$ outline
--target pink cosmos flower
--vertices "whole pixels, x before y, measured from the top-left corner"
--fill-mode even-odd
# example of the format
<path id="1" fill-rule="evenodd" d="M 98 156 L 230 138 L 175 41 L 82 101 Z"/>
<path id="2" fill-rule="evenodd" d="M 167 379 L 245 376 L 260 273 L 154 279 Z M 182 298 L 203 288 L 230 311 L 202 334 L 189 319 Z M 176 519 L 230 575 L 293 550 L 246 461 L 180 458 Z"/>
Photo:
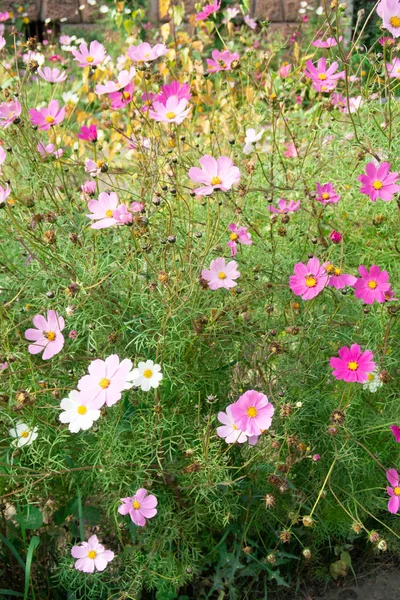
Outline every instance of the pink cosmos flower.
<path id="1" fill-rule="evenodd" d="M 190 87 L 188 83 L 184 83 L 182 84 L 178 81 L 173 81 L 168 85 L 163 85 L 160 92 L 154 99 L 161 103 L 165 104 L 169 97 L 175 96 L 179 99 L 185 99 L 189 100 L 192 96 L 190 91 Z"/>
<path id="2" fill-rule="evenodd" d="M 96 162 L 91 159 L 86 159 L 85 162 L 85 172 L 89 173 L 93 177 L 97 177 L 101 172 L 102 167 L 101 165 L 101 161 L 97 162 Z"/>
<path id="3" fill-rule="evenodd" d="M 119 73 L 117 78 L 117 82 L 112 81 L 108 81 L 103 84 L 97 84 L 95 89 L 95 93 L 99 95 L 104 94 L 108 94 L 119 91 L 129 85 L 134 77 L 136 73 L 136 69 L 132 67 L 129 71 L 125 69 Z"/>
<path id="4" fill-rule="evenodd" d="M 288 201 L 284 199 L 279 199 L 278 204 L 278 208 L 268 204 L 267 209 L 268 211 L 273 213 L 282 214 L 291 213 L 299 210 L 300 206 L 300 201 L 296 201 L 292 200 Z"/>
<path id="5" fill-rule="evenodd" d="M 133 497 L 120 498 L 122 505 L 118 507 L 118 512 L 123 515 L 129 514 L 134 524 L 141 527 L 146 525 L 146 520 L 154 517 L 157 513 L 156 507 L 158 503 L 157 498 L 153 495 L 148 493 L 145 488 L 139 488 Z"/>
<path id="6" fill-rule="evenodd" d="M 318 61 L 316 67 L 310 59 L 306 63 L 306 68 L 304 71 L 304 75 L 312 81 L 312 85 L 315 90 L 319 92 L 323 92 L 332 91 L 336 86 L 339 79 L 345 77 L 345 72 L 343 71 L 337 73 L 338 64 L 335 60 L 328 68 L 326 58 L 322 57 Z"/>
<path id="7" fill-rule="evenodd" d="M 372 265 L 369 272 L 364 265 L 361 265 L 358 270 L 362 278 L 357 280 L 354 287 L 355 291 L 355 296 L 366 304 L 373 304 L 375 301 L 379 303 L 385 302 L 385 293 L 390 289 L 389 276 L 388 272 L 385 270 L 382 271 L 377 265 Z"/>
<path id="8" fill-rule="evenodd" d="M 79 67 L 96 66 L 102 63 L 106 57 L 106 51 L 103 45 L 96 41 L 92 41 L 90 44 L 89 49 L 86 43 L 82 43 L 79 47 L 79 52 L 75 47 L 72 51 L 74 58 L 77 62 Z"/>
<path id="9" fill-rule="evenodd" d="M 394 194 L 400 191 L 400 186 L 396 184 L 398 177 L 398 172 L 390 172 L 390 162 L 382 162 L 377 168 L 373 162 L 371 162 L 366 165 L 366 174 L 362 174 L 357 178 L 362 184 L 360 191 L 362 193 L 370 196 L 371 201 L 375 202 L 379 198 L 384 201 L 388 201 L 392 200 Z"/>
<path id="10" fill-rule="evenodd" d="M 400 427 L 397 426 L 397 425 L 394 425 L 390 426 L 391 431 L 393 434 L 395 438 L 396 442 L 400 443 Z"/>
<path id="11" fill-rule="evenodd" d="M 385 298 L 385 302 L 392 301 L 397 301 L 398 299 L 394 297 L 395 295 L 395 294 L 391 288 L 391 286 L 384 294 Z"/>
<path id="12" fill-rule="evenodd" d="M 93 229 L 98 229 L 107 228 L 117 224 L 117 220 L 113 216 L 114 211 L 119 207 L 119 200 L 117 194 L 113 192 L 109 194 L 105 192 L 101 192 L 99 195 L 98 200 L 90 200 L 88 203 L 88 208 L 92 214 L 85 215 L 90 219 L 98 221 L 90 226 Z"/>
<path id="13" fill-rule="evenodd" d="M 195 19 L 197 21 L 202 21 L 206 20 L 213 14 L 219 10 L 221 4 L 222 3 L 217 1 L 219 0 L 213 0 L 215 1 L 211 4 L 207 5 L 203 8 L 203 10 L 196 14 Z"/>
<path id="14" fill-rule="evenodd" d="M 393 35 L 394 39 L 400 36 L 400 2 L 397 0 L 381 0 L 377 7 L 377 11 L 378 15 L 382 18 L 383 22 L 383 27 L 389 31 Z"/>
<path id="15" fill-rule="evenodd" d="M 67 78 L 67 74 L 65 72 L 61 72 L 59 69 L 46 66 L 46 67 L 38 69 L 38 75 L 47 82 L 52 84 L 57 83 L 63 82 Z"/>
<path id="16" fill-rule="evenodd" d="M 0 207 L 1 209 L 4 205 L 11 192 L 10 188 L 9 187 L 7 183 L 5 188 L 4 189 L 1 185 L 0 188 Z"/>
<path id="17" fill-rule="evenodd" d="M 188 173 L 191 180 L 197 183 L 201 183 L 206 184 L 202 187 L 195 189 L 196 195 L 201 196 L 212 194 L 215 190 L 220 189 L 223 191 L 227 191 L 231 189 L 233 185 L 239 182 L 241 177 L 239 169 L 233 165 L 233 161 L 228 156 L 223 156 L 216 159 L 209 155 L 205 155 L 198 160 L 202 168 L 195 167 L 191 167 Z"/>
<path id="18" fill-rule="evenodd" d="M 137 137 L 135 134 L 131 134 L 131 136 L 125 140 L 127 145 L 129 149 L 136 150 L 138 150 L 142 152 L 147 151 L 151 149 L 151 142 L 150 138 L 145 138 L 141 136 Z"/>
<path id="19" fill-rule="evenodd" d="M 249 436 L 238 428 L 234 422 L 231 411 L 233 404 L 226 407 L 226 412 L 219 411 L 218 415 L 218 419 L 223 425 L 217 428 L 217 435 L 221 438 L 225 439 L 226 443 L 230 444 L 235 443 L 243 443 L 248 441 L 249 445 L 255 445 L 258 440 L 258 435 Z"/>
<path id="20" fill-rule="evenodd" d="M 138 213 L 143 212 L 145 207 L 144 203 L 135 201 L 131 203 L 131 210 L 136 213 Z"/>
<path id="21" fill-rule="evenodd" d="M 141 96 L 141 98 L 144 103 L 145 104 L 141 107 L 141 111 L 144 112 L 148 111 L 152 106 L 153 101 L 156 99 L 156 95 L 152 92 L 144 92 Z M 161 103 L 165 105 L 166 101 L 164 103 L 164 101 Z"/>
<path id="22" fill-rule="evenodd" d="M 97 132 L 97 128 L 95 124 L 91 124 L 88 128 L 88 126 L 82 126 L 79 133 L 77 137 L 80 139 L 87 141 L 93 142 L 93 143 L 97 142 L 98 137 Z"/>
<path id="23" fill-rule="evenodd" d="M 37 149 L 42 156 L 43 158 L 47 158 L 51 156 L 55 158 L 59 158 L 63 155 L 64 151 L 63 149 L 56 149 L 54 144 L 53 143 L 49 143 L 45 145 L 42 141 L 37 144 Z"/>
<path id="24" fill-rule="evenodd" d="M 338 350 L 339 358 L 333 356 L 330 360 L 330 365 L 333 369 L 333 376 L 338 380 L 343 380 L 347 382 L 356 382 L 363 383 L 368 381 L 368 374 L 372 372 L 376 368 L 376 364 L 373 360 L 373 354 L 369 350 L 362 352 L 358 344 L 352 344 L 350 348 L 343 346 Z"/>
<path id="25" fill-rule="evenodd" d="M 237 252 L 237 243 L 245 245 L 250 245 L 253 243 L 251 239 L 251 235 L 248 231 L 246 226 L 239 227 L 235 224 L 231 223 L 228 227 L 231 232 L 230 236 L 230 240 L 227 245 L 231 250 L 231 256 L 235 256 Z"/>
<path id="26" fill-rule="evenodd" d="M 81 186 L 81 189 L 85 194 L 90 195 L 94 195 L 96 191 L 96 184 L 94 181 L 88 180 L 89 181 L 85 181 Z"/>
<path id="27" fill-rule="evenodd" d="M 289 76 L 292 66 L 292 64 L 284 64 L 278 69 L 277 73 L 281 78 L 285 78 Z"/>
<path id="28" fill-rule="evenodd" d="M 237 269 L 237 264 L 234 260 L 226 264 L 225 259 L 226 258 L 220 257 L 211 261 L 210 269 L 203 269 L 201 273 L 202 279 L 206 280 L 211 290 L 216 290 L 220 288 L 230 289 L 236 286 L 237 284 L 234 280 L 240 276 L 240 273 Z"/>
<path id="29" fill-rule="evenodd" d="M 250 29 L 255 30 L 257 26 L 257 23 L 255 19 L 251 18 L 251 16 L 250 15 L 246 15 L 244 18 L 244 22 L 248 25 Z"/>
<path id="30" fill-rule="evenodd" d="M 398 58 L 394 58 L 391 63 L 387 63 L 386 66 L 388 72 L 388 76 L 391 78 L 395 78 L 400 79 L 400 59 Z"/>
<path id="31" fill-rule="evenodd" d="M 325 269 L 329 276 L 327 284 L 328 286 L 333 287 L 337 289 L 342 289 L 348 286 L 354 286 L 358 279 L 355 276 L 343 273 L 340 267 L 338 267 L 328 262 L 327 262 L 322 265 Z"/>
<path id="32" fill-rule="evenodd" d="M 41 315 L 36 315 L 33 319 L 33 323 L 36 329 L 32 328 L 25 330 L 25 339 L 35 342 L 27 347 L 30 354 L 37 354 L 43 351 L 42 360 L 48 360 L 60 352 L 64 345 L 64 338 L 61 332 L 65 326 L 64 318 L 52 309 L 47 312 L 47 319 Z"/>
<path id="33" fill-rule="evenodd" d="M 10 102 L 2 102 L 0 105 L 0 127 L 5 129 L 9 127 L 15 120 L 19 119 L 22 109 L 21 105 L 18 100 L 14 100 Z"/>
<path id="34" fill-rule="evenodd" d="M 117 110 L 126 106 L 131 102 L 133 98 L 134 86 L 131 81 L 126 87 L 119 91 L 113 92 L 109 94 L 109 98 L 111 102 L 111 110 Z"/>
<path id="35" fill-rule="evenodd" d="M 312 46 L 319 48 L 329 48 L 337 46 L 337 42 L 335 38 L 331 37 L 329 37 L 324 40 L 320 38 L 312 42 Z M 343 38 L 343 36 L 338 37 L 340 43 L 341 42 Z"/>
<path id="36" fill-rule="evenodd" d="M 52 127 L 59 124 L 64 120 L 65 116 L 65 107 L 59 108 L 59 104 L 57 100 L 51 100 L 48 107 L 44 107 L 39 110 L 33 108 L 29 110 L 30 118 L 32 125 L 36 125 L 41 130 L 47 131 Z"/>
<path id="37" fill-rule="evenodd" d="M 383 46 L 393 46 L 395 43 L 395 39 L 391 37 L 387 36 L 389 37 L 382 37 L 378 39 L 378 43 L 379 43 Z"/>
<path id="38" fill-rule="evenodd" d="M 6 12 L 0 12 L 0 22 L 4 22 L 10 18 L 10 14 L 7 10 Z"/>
<path id="39" fill-rule="evenodd" d="M 249 390 L 239 397 L 236 403 L 231 405 L 231 414 L 238 428 L 243 431 L 248 435 L 259 435 L 271 426 L 272 418 L 274 411 L 274 407 L 268 400 L 267 396 L 255 390 Z"/>
<path id="40" fill-rule="evenodd" d="M 133 223 L 133 216 L 131 212 L 129 212 L 129 211 L 125 204 L 121 204 L 118 208 L 113 211 L 113 217 L 116 221 L 118 225 L 129 225 Z"/>
<path id="41" fill-rule="evenodd" d="M 96 570 L 99 571 L 104 571 L 108 563 L 114 559 L 114 552 L 105 549 L 103 545 L 99 543 L 98 537 L 94 535 L 89 538 L 88 542 L 85 541 L 78 545 L 72 546 L 71 553 L 72 557 L 78 559 L 74 564 L 75 569 L 87 573 L 92 573 Z"/>
<path id="42" fill-rule="evenodd" d="M 297 158 L 299 155 L 296 147 L 294 143 L 292 142 L 285 142 L 285 144 L 284 144 L 286 149 L 284 153 L 284 157 L 289 158 Z"/>
<path id="43" fill-rule="evenodd" d="M 208 68 L 208 72 L 228 71 L 232 69 L 232 63 L 239 60 L 239 55 L 236 51 L 231 54 L 228 50 L 220 51 L 216 49 L 212 51 L 212 59 L 207 59 Z"/>
<path id="44" fill-rule="evenodd" d="M 157 44 L 152 48 L 148 42 L 142 42 L 136 47 L 131 45 L 128 50 L 128 54 L 133 62 L 148 62 L 153 61 L 167 53 L 167 47 L 163 44 Z"/>
<path id="45" fill-rule="evenodd" d="M 105 360 L 97 359 L 91 362 L 88 369 L 88 374 L 82 377 L 78 382 L 78 390 L 82 392 L 82 396 L 86 403 L 90 403 L 92 409 L 99 409 L 105 404 L 110 407 L 120 400 L 123 391 L 132 387 L 131 383 L 126 380 L 132 368 L 132 363 L 129 359 L 125 359 L 120 362 L 119 356 L 115 354 L 110 356 Z"/>
<path id="46" fill-rule="evenodd" d="M 330 234 L 329 236 L 331 240 L 334 244 L 337 244 L 341 242 L 342 238 L 342 234 L 339 232 L 335 230 L 333 230 Z"/>
<path id="47" fill-rule="evenodd" d="M 175 96 L 170 96 L 167 100 L 165 104 L 157 101 L 153 102 L 152 106 L 149 110 L 149 116 L 156 121 L 161 122 L 175 123 L 179 124 L 183 122 L 185 118 L 189 115 L 190 109 L 190 105 L 187 109 L 188 100 L 185 98 L 180 99 Z"/>
<path id="48" fill-rule="evenodd" d="M 393 514 L 395 514 L 399 511 L 400 507 L 400 488 L 399 477 L 398 472 L 394 469 L 389 469 L 386 473 L 387 478 L 390 485 L 387 488 L 387 492 L 390 497 L 388 504 L 388 511 Z"/>
<path id="49" fill-rule="evenodd" d="M 322 185 L 319 183 L 316 184 L 317 193 L 316 200 L 320 202 L 324 205 L 332 204 L 336 204 L 340 200 L 341 196 L 336 193 L 333 187 L 333 183 L 329 183 Z"/>
<path id="50" fill-rule="evenodd" d="M 310 300 L 318 295 L 324 288 L 327 284 L 328 279 L 328 275 L 323 267 L 317 258 L 311 258 L 306 265 L 302 263 L 297 263 L 294 268 L 294 275 L 290 277 L 289 285 L 292 291 L 297 295 L 301 296 L 303 300 Z"/>

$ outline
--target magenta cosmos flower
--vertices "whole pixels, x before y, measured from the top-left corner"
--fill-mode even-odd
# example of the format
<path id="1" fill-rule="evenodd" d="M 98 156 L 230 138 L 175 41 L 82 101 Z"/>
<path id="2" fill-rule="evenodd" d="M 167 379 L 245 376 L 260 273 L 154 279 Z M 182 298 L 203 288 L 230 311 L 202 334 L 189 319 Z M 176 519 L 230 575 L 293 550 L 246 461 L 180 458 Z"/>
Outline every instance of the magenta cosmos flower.
<path id="1" fill-rule="evenodd" d="M 332 183 L 323 184 L 317 183 L 316 186 L 317 195 L 316 196 L 316 200 L 320 202 L 324 205 L 332 204 L 336 204 L 340 200 L 341 196 L 336 193 L 333 187 Z"/>
<path id="2" fill-rule="evenodd" d="M 390 427 L 391 431 L 395 438 L 396 442 L 400 443 L 400 427 L 396 426 L 398 425 L 393 425 L 391 426 Z"/>
<path id="3" fill-rule="evenodd" d="M 324 288 L 327 284 L 328 279 L 328 275 L 323 267 L 317 258 L 311 258 L 306 265 L 302 263 L 297 263 L 294 268 L 294 274 L 290 278 L 289 285 L 292 291 L 297 295 L 301 296 L 303 300 L 310 300 L 318 295 Z"/>
<path id="4" fill-rule="evenodd" d="M 88 203 L 88 208 L 92 214 L 85 215 L 90 219 L 98 221 L 91 225 L 91 229 L 98 229 L 107 228 L 117 224 L 117 220 L 113 215 L 114 211 L 119 207 L 119 200 L 117 194 L 113 192 L 110 193 L 102 192 L 99 195 L 98 200 L 90 200 Z"/>
<path id="5" fill-rule="evenodd" d="M 2 102 L 0 105 L 0 127 L 5 129 L 11 125 L 16 119 L 18 119 L 21 113 L 22 109 L 21 105 L 18 100 L 14 100 L 10 102 Z"/>
<path id="6" fill-rule="evenodd" d="M 335 38 L 331 37 L 329 37 L 324 40 L 321 38 L 319 38 L 311 43 L 313 46 L 319 48 L 329 48 L 337 46 L 338 43 Z M 340 36 L 338 39 L 339 42 L 341 42 L 344 36 Z"/>
<path id="7" fill-rule="evenodd" d="M 355 296 L 366 304 L 373 304 L 375 301 L 379 303 L 385 302 L 385 293 L 390 290 L 389 275 L 386 270 L 382 271 L 377 265 L 372 265 L 369 272 L 364 265 L 361 265 L 358 270 L 361 276 L 361 279 L 357 279 L 355 286 Z"/>
<path id="8" fill-rule="evenodd" d="M 260 434 L 271 426 L 272 418 L 274 411 L 274 407 L 269 401 L 266 395 L 255 390 L 249 390 L 239 397 L 238 401 L 231 405 L 231 413 L 234 420 L 240 430 L 251 436 Z"/>
<path id="9" fill-rule="evenodd" d="M 48 107 L 44 107 L 39 110 L 33 108 L 29 110 L 30 118 L 32 125 L 36 125 L 41 130 L 47 131 L 52 127 L 59 124 L 64 120 L 65 116 L 65 107 L 59 108 L 59 104 L 57 100 L 51 100 Z"/>
<path id="10" fill-rule="evenodd" d="M 394 469 L 389 469 L 386 473 L 387 478 L 390 486 L 387 487 L 387 492 L 390 497 L 388 505 L 388 512 L 395 514 L 399 511 L 400 507 L 400 488 L 399 477 L 398 472 Z"/>
<path id="11" fill-rule="evenodd" d="M 142 42 L 136 47 L 131 45 L 128 50 L 128 55 L 133 62 L 148 62 L 153 61 L 167 53 L 167 47 L 163 44 L 157 44 L 152 48 L 148 42 Z"/>
<path id="12" fill-rule="evenodd" d="M 223 156 L 216 159 L 209 155 L 205 155 L 198 160 L 202 168 L 195 167 L 191 167 L 188 173 L 191 180 L 197 183 L 201 183 L 206 184 L 202 187 L 195 189 L 196 195 L 201 196 L 212 194 L 215 190 L 219 189 L 223 191 L 227 191 L 231 189 L 233 185 L 239 182 L 241 177 L 239 169 L 234 165 L 232 160 L 228 156 Z"/>
<path id="13" fill-rule="evenodd" d="M 171 96 L 167 99 L 165 104 L 156 100 L 153 101 L 152 106 L 149 110 L 149 116 L 156 121 L 163 122 L 181 124 L 188 115 L 190 111 L 190 104 L 187 108 L 188 101 L 185 97 L 180 99 L 176 96 Z"/>
<path id="14" fill-rule="evenodd" d="M 30 354 L 37 354 L 43 351 L 42 360 L 48 360 L 60 352 L 64 345 L 64 338 L 61 332 L 65 326 L 64 318 L 52 309 L 47 312 L 47 319 L 41 315 L 36 315 L 33 319 L 33 323 L 36 329 L 30 328 L 25 331 L 25 339 L 35 342 L 27 347 Z"/>
<path id="15" fill-rule="evenodd" d="M 117 110 L 126 106 L 132 101 L 133 97 L 134 88 L 134 84 L 131 82 L 125 87 L 119 91 L 113 92 L 109 94 L 109 99 L 111 102 L 110 106 L 112 110 Z"/>
<path id="16" fill-rule="evenodd" d="M 206 5 L 203 9 L 203 10 L 196 14 L 195 19 L 197 21 L 202 21 L 207 19 L 213 14 L 219 10 L 221 4 L 221 0 L 220 2 L 213 0 L 215 1 L 211 4 Z"/>
<path id="17" fill-rule="evenodd" d="M 212 59 L 207 59 L 208 68 L 208 72 L 210 73 L 222 71 L 228 71 L 232 69 L 232 63 L 239 60 L 239 55 L 236 51 L 231 54 L 228 50 L 220 51 L 216 49 L 212 51 Z"/>
<path id="18" fill-rule="evenodd" d="M 253 243 L 251 239 L 251 234 L 247 232 L 247 227 L 239 227 L 235 224 L 231 223 L 228 227 L 231 232 L 229 241 L 227 245 L 231 250 L 231 256 L 235 256 L 237 252 L 237 243 L 245 245 L 250 245 Z"/>
<path id="19" fill-rule="evenodd" d="M 171 84 L 162 85 L 160 93 L 153 99 L 160 102 L 165 105 L 169 97 L 175 96 L 179 99 L 185 99 L 189 100 L 192 96 L 189 84 L 185 83 L 181 83 L 178 81 L 172 81 Z"/>
<path id="20" fill-rule="evenodd" d="M 400 2 L 397 0 L 381 0 L 377 7 L 377 11 L 378 15 L 382 18 L 383 22 L 383 27 L 389 31 L 393 35 L 394 39 L 400 36 Z"/>
<path id="21" fill-rule="evenodd" d="M 87 141 L 93 142 L 93 143 L 97 142 L 98 136 L 97 132 L 97 128 L 95 124 L 91 124 L 90 126 L 82 126 L 79 133 L 77 137 L 80 139 Z"/>
<path id="22" fill-rule="evenodd" d="M 220 288 L 224 288 L 229 289 L 234 287 L 238 284 L 234 280 L 240 276 L 240 273 L 237 269 L 237 264 L 234 260 L 226 264 L 225 259 L 226 258 L 221 257 L 211 260 L 210 269 L 203 269 L 200 276 L 209 283 L 208 284 L 211 290 L 216 290 Z"/>
<path id="23" fill-rule="evenodd" d="M 310 79 L 311 79 L 313 88 L 319 92 L 323 92 L 332 91 L 336 86 L 339 79 L 344 77 L 344 71 L 336 72 L 339 65 L 335 60 L 328 68 L 326 58 L 322 57 L 318 61 L 316 67 L 310 59 L 306 63 L 306 68 L 304 71 L 304 75 Z"/>
<path id="24" fill-rule="evenodd" d="M 130 389 L 132 385 L 127 379 L 132 367 L 132 363 L 129 359 L 125 359 L 120 362 L 119 356 L 114 354 L 107 357 L 105 361 L 100 359 L 95 360 L 90 363 L 88 370 L 88 374 L 82 377 L 78 383 L 78 390 L 82 392 L 82 397 L 85 402 L 90 404 L 92 409 L 99 409 L 105 404 L 110 407 L 120 399 L 124 390 Z"/>
<path id="25" fill-rule="evenodd" d="M 398 177 L 398 172 L 390 172 L 390 162 L 382 162 L 377 168 L 373 162 L 371 162 L 366 165 L 366 174 L 362 174 L 357 178 L 362 184 L 360 189 L 361 193 L 365 194 L 370 196 L 371 201 L 375 202 L 379 198 L 384 201 L 388 201 L 392 200 L 394 194 L 400 190 L 400 186 L 396 184 Z"/>
<path id="26" fill-rule="evenodd" d="M 338 350 L 339 358 L 333 356 L 330 360 L 330 366 L 334 369 L 333 376 L 338 380 L 343 380 L 347 382 L 356 382 L 363 383 L 368 380 L 368 374 L 375 370 L 376 364 L 373 360 L 373 354 L 369 350 L 362 352 L 358 344 L 352 344 L 350 348 L 343 346 Z"/>
<path id="27" fill-rule="evenodd" d="M 337 289 L 342 289 L 348 286 L 354 286 L 358 279 L 355 276 L 343 273 L 341 268 L 327 262 L 322 265 L 325 269 L 329 276 L 327 284 L 329 287 L 333 287 Z"/>
<path id="28" fill-rule="evenodd" d="M 72 546 L 71 553 L 72 557 L 78 559 L 75 563 L 75 569 L 87 573 L 93 573 L 95 570 L 100 571 L 104 571 L 108 563 L 114 559 L 114 552 L 105 549 L 103 545 L 99 541 L 96 535 L 94 535 L 89 538 L 88 542 L 83 542 L 79 545 Z"/>
<path id="29" fill-rule="evenodd" d="M 57 83 L 63 82 L 67 78 L 67 74 L 65 72 L 61 72 L 58 68 L 53 68 L 46 66 L 46 67 L 38 69 L 38 75 L 47 82 L 52 84 Z"/>
<path id="30" fill-rule="evenodd" d="M 146 520 L 154 517 L 157 513 L 156 507 L 158 503 L 157 498 L 153 495 L 148 493 L 145 488 L 139 488 L 133 497 L 121 498 L 122 505 L 118 507 L 118 512 L 123 515 L 129 514 L 133 523 L 139 526 L 146 526 Z"/>
<path id="31" fill-rule="evenodd" d="M 96 66 L 102 63 L 106 56 L 106 51 L 103 45 L 96 41 L 91 41 L 89 49 L 85 42 L 79 45 L 79 52 L 76 48 L 72 50 L 72 54 L 80 67 L 92 66 Z"/>
<path id="32" fill-rule="evenodd" d="M 267 208 L 270 212 L 280 214 L 292 213 L 300 209 L 300 201 L 296 201 L 292 200 L 288 201 L 284 199 L 279 199 L 278 204 L 278 209 L 272 205 L 268 205 Z"/>

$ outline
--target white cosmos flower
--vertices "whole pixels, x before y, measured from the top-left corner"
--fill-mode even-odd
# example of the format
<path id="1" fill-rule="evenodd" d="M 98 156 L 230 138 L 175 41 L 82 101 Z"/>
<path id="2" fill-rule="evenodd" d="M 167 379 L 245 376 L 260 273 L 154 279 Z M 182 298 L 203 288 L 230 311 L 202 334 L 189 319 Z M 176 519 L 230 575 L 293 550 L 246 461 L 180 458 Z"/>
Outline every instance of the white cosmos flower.
<path id="1" fill-rule="evenodd" d="M 148 391 L 152 388 L 157 388 L 163 377 L 160 365 L 156 364 L 151 360 L 147 360 L 146 362 L 139 362 L 137 368 L 135 368 L 127 375 L 127 381 L 131 381 L 133 386 L 140 387 L 144 391 Z"/>
<path id="2" fill-rule="evenodd" d="M 63 423 L 69 423 L 68 428 L 72 433 L 76 433 L 82 430 L 88 430 L 100 416 L 100 410 L 90 408 L 90 404 L 85 403 L 83 394 L 75 390 L 70 392 L 69 396 L 61 400 L 61 407 L 64 411 L 59 416 L 59 420 Z"/>
<path id="3" fill-rule="evenodd" d="M 26 424 L 21 421 L 18 421 L 13 429 L 9 430 L 10 436 L 14 438 L 12 445 L 18 448 L 24 446 L 29 445 L 38 437 L 37 426 L 32 429 Z"/>
<path id="4" fill-rule="evenodd" d="M 255 128 L 250 128 L 246 130 L 245 143 L 243 150 L 246 155 L 250 154 L 254 149 L 252 145 L 259 141 L 260 141 L 263 135 L 264 131 L 265 130 L 262 130 L 258 133 L 257 134 Z"/>
<path id="5" fill-rule="evenodd" d="M 376 370 L 368 374 L 368 380 L 364 383 L 363 384 L 363 389 L 368 390 L 372 393 L 375 393 L 379 387 L 380 388 L 383 384 L 381 380 L 380 380 L 378 372 Z"/>

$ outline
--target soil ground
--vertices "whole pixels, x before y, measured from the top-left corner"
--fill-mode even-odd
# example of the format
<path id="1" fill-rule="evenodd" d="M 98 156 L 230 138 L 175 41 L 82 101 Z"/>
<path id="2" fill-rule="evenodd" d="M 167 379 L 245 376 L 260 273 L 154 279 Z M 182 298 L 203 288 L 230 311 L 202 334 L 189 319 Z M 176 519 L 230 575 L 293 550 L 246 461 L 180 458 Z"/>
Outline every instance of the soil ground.
<path id="1" fill-rule="evenodd" d="M 396 568 L 392 565 L 391 568 L 385 569 L 381 568 L 368 576 L 361 577 L 343 584 L 340 588 L 333 589 L 331 584 L 328 590 L 321 595 L 304 595 L 303 598 L 309 600 L 398 600 L 400 597 L 400 569 Z"/>

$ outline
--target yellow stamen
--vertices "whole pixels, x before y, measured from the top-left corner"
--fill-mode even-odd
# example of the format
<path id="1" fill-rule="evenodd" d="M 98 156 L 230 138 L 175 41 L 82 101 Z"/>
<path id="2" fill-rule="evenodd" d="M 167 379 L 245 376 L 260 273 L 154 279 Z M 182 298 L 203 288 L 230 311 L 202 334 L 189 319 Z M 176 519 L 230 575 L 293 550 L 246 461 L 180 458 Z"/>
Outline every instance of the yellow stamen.
<path id="1" fill-rule="evenodd" d="M 322 197 L 324 200 L 328 200 L 330 197 L 329 193 L 325 192 L 326 193 L 322 193 Z"/>
<path id="2" fill-rule="evenodd" d="M 173 112 L 171 111 L 166 113 L 166 117 L 169 119 L 174 119 L 176 116 L 177 115 Z"/>
<path id="3" fill-rule="evenodd" d="M 25 438 L 27 438 L 29 435 L 29 431 L 25 430 L 22 433 L 21 431 L 20 437 Z"/>
<path id="4" fill-rule="evenodd" d="M 125 91 L 122 94 L 124 99 L 129 99 L 130 97 L 130 93 Z"/>
<path id="5" fill-rule="evenodd" d="M 375 280 L 370 280 L 372 281 L 369 281 L 367 285 L 368 287 L 369 288 L 373 290 L 376 289 L 378 284 L 377 283 Z"/>
<path id="6" fill-rule="evenodd" d="M 80 405 L 77 409 L 78 414 L 82 415 L 86 414 L 87 410 L 87 407 L 83 405 Z"/>
<path id="7" fill-rule="evenodd" d="M 341 273 L 341 269 L 338 267 L 337 266 L 334 270 L 334 274 L 335 276 L 339 276 Z"/>
<path id="8" fill-rule="evenodd" d="M 49 341 L 54 341 L 56 337 L 56 336 L 55 332 L 51 331 L 47 331 L 49 332 L 45 332 L 44 335 L 48 340 Z"/>
<path id="9" fill-rule="evenodd" d="M 335 270 L 335 266 L 331 264 L 330 264 L 326 266 L 325 269 L 328 274 L 334 274 Z"/>
<path id="10" fill-rule="evenodd" d="M 368 381 L 374 381 L 375 379 L 375 375 L 373 373 L 369 373 L 368 376 Z"/>
<path id="11" fill-rule="evenodd" d="M 393 491 L 395 496 L 400 496 L 400 487 L 398 487 L 396 486 Z"/>
<path id="12" fill-rule="evenodd" d="M 238 235 L 237 233 L 231 233 L 230 236 L 230 240 L 235 241 L 237 240 L 239 236 Z"/>
<path id="13" fill-rule="evenodd" d="M 102 378 L 99 383 L 100 387 L 103 389 L 104 389 L 108 388 L 111 382 L 110 379 L 104 378 Z"/>
<path id="14" fill-rule="evenodd" d="M 225 273 L 224 272 L 220 272 L 218 275 L 218 278 L 222 280 L 223 280 L 227 277 Z"/>
<path id="15" fill-rule="evenodd" d="M 234 430 L 238 430 L 238 428 L 234 423 L 232 426 Z"/>
<path id="16" fill-rule="evenodd" d="M 45 121 L 49 124 L 53 124 L 55 120 L 51 115 L 47 115 L 45 118 Z"/>
<path id="17" fill-rule="evenodd" d="M 95 559 L 97 555 L 96 551 L 92 550 L 90 550 L 88 554 L 88 558 L 93 559 Z"/>
<path id="18" fill-rule="evenodd" d="M 247 414 L 250 418 L 254 418 L 258 413 L 257 409 L 254 407 L 252 406 L 247 409 Z"/>
<path id="19" fill-rule="evenodd" d="M 214 176 L 211 180 L 211 185 L 216 186 L 216 185 L 220 185 L 222 183 L 221 179 L 217 176 Z"/>
<path id="20" fill-rule="evenodd" d="M 325 73 L 322 73 L 318 74 L 318 79 L 322 81 L 325 81 L 327 79 L 327 75 Z"/>
<path id="21" fill-rule="evenodd" d="M 86 62 L 90 64 L 94 62 L 94 57 L 90 56 L 89 55 L 86 59 Z"/>
<path id="22" fill-rule="evenodd" d="M 390 19 L 390 24 L 395 28 L 399 28 L 400 26 L 400 17 L 398 16 L 392 16 Z"/>
<path id="23" fill-rule="evenodd" d="M 136 510 L 140 509 L 140 505 L 141 507 L 140 503 L 135 500 L 134 502 L 133 500 L 133 508 Z"/>
<path id="24" fill-rule="evenodd" d="M 112 218 L 113 214 L 113 210 L 110 209 L 105 212 L 106 217 L 111 218 Z"/>
<path id="25" fill-rule="evenodd" d="M 348 366 L 349 370 L 354 371 L 356 371 L 358 369 L 359 365 L 356 361 L 350 361 L 347 366 Z"/>
<path id="26" fill-rule="evenodd" d="M 150 379 L 152 377 L 153 373 L 151 369 L 147 369 L 143 372 L 143 376 L 146 378 Z"/>
<path id="27" fill-rule="evenodd" d="M 312 275 L 308 275 L 305 279 L 305 283 L 307 287 L 311 288 L 316 286 L 317 282 L 316 278 Z"/>
<path id="28" fill-rule="evenodd" d="M 382 189 L 383 185 L 382 181 L 378 180 L 375 180 L 373 183 L 373 188 L 376 190 L 378 190 Z"/>

